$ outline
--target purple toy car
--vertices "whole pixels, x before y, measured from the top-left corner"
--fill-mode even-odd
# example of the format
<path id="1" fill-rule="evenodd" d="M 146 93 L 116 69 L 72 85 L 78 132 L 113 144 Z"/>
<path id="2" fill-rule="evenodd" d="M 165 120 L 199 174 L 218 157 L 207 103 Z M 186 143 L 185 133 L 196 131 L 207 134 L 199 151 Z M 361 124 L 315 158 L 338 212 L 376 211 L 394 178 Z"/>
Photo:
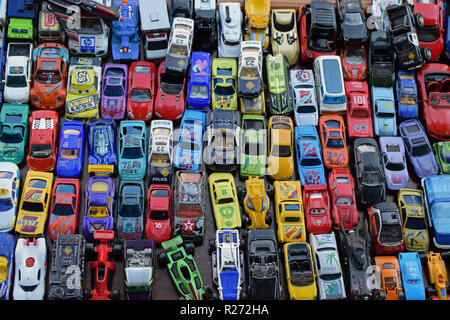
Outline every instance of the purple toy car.
<path id="1" fill-rule="evenodd" d="M 111 118 L 119 120 L 124 118 L 126 110 L 126 99 L 127 85 L 128 67 L 124 64 L 118 64 L 106 63 L 103 72 L 101 102 L 101 112 L 102 118 Z"/>
<path id="2" fill-rule="evenodd" d="M 429 142 L 428 138 L 422 125 L 417 119 L 411 119 L 402 122 L 399 127 L 400 134 L 403 140 L 410 163 L 413 165 L 416 175 L 421 178 L 438 174 L 438 167 Z"/>
<path id="3" fill-rule="evenodd" d="M 113 230 L 113 213 L 114 203 L 115 185 L 113 181 L 110 177 L 98 176 L 94 176 L 89 179 L 85 188 L 85 214 L 83 224 L 83 232 L 86 240 L 91 242 L 95 240 L 93 236 L 95 230 Z"/>
<path id="4" fill-rule="evenodd" d="M 405 154 L 405 149 L 403 141 L 400 137 L 383 136 L 379 138 L 380 149 L 386 180 L 387 187 L 392 190 L 398 190 L 407 187 L 409 179 Z"/>

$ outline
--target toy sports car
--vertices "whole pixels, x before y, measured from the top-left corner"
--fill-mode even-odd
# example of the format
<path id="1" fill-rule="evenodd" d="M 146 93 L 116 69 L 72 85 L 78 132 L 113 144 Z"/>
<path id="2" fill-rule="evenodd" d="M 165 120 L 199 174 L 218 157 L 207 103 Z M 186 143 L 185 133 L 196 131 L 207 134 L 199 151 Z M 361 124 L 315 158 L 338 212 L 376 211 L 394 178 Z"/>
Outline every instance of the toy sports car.
<path id="1" fill-rule="evenodd" d="M 320 185 L 303 185 L 303 196 L 306 225 L 306 229 L 308 233 L 317 234 L 323 234 L 330 233 L 332 228 L 331 215 L 330 198 L 328 192 L 327 183 Z"/>
<path id="2" fill-rule="evenodd" d="M 278 54 L 274 56 L 267 54 L 265 61 L 265 72 L 267 89 L 265 94 L 269 111 L 272 115 L 289 114 L 293 111 L 289 74 L 289 65 L 286 57 L 281 54 Z"/>
<path id="3" fill-rule="evenodd" d="M 368 70 L 367 69 L 367 55 L 365 46 L 361 46 L 359 47 L 346 47 L 342 52 L 341 56 L 341 60 L 343 68 L 343 74 L 344 80 L 357 81 L 362 81 L 366 79 Z"/>
<path id="4" fill-rule="evenodd" d="M 369 89 L 367 83 L 362 81 L 346 81 L 345 84 L 347 99 L 348 110 L 346 115 L 348 136 L 349 138 L 366 137 L 373 137 L 373 130 L 371 110 L 370 106 Z"/>
<path id="5" fill-rule="evenodd" d="M 423 279 L 421 261 L 418 252 L 402 252 L 398 254 L 398 259 L 401 272 L 401 278 L 403 286 L 404 295 L 406 300 L 425 300 L 426 298 L 424 281 Z"/>
<path id="6" fill-rule="evenodd" d="M 111 47 L 113 60 L 138 60 L 139 58 L 140 39 L 139 34 L 139 4 L 137 0 L 129 0 L 125 1 L 121 0 L 115 0 L 112 4 L 113 6 L 117 6 L 120 13 L 120 20 L 111 21 L 112 27 Z"/>
<path id="7" fill-rule="evenodd" d="M 238 105 L 237 88 L 237 63 L 236 59 L 230 58 L 212 58 L 212 80 L 211 97 L 212 109 L 220 108 L 223 109 L 237 110 Z"/>
<path id="8" fill-rule="evenodd" d="M 266 191 L 264 180 L 257 177 L 249 177 L 245 182 L 245 195 L 243 190 L 239 188 L 238 191 L 240 198 L 243 198 L 243 204 L 246 215 L 245 219 L 248 230 L 257 229 L 266 229 L 271 227 L 272 217 L 268 211 L 270 206 L 270 197 L 273 192 L 273 188 Z"/>
<path id="9" fill-rule="evenodd" d="M 64 121 L 61 126 L 60 131 L 58 154 L 57 164 L 56 162 L 57 175 L 61 177 L 77 177 L 81 174 L 83 161 L 84 158 L 85 132 L 83 123 L 78 121 Z"/>
<path id="10" fill-rule="evenodd" d="M 287 116 L 273 116 L 269 118 L 268 125 L 268 147 L 267 162 L 268 164 L 267 173 L 273 180 L 287 179 L 291 178 L 294 172 L 294 142 L 293 144 L 294 137 L 293 122 L 291 118 Z"/>
<path id="11" fill-rule="evenodd" d="M 100 105 L 102 118 L 112 118 L 118 120 L 124 119 L 127 104 L 126 96 L 127 92 L 127 87 L 128 67 L 124 64 L 116 64 L 108 63 L 103 66 L 102 89 Z"/>
<path id="12" fill-rule="evenodd" d="M 439 167 L 439 173 L 442 174 L 446 174 L 450 173 L 450 142 L 448 141 L 443 141 L 432 144 L 433 149 L 438 167 Z"/>
<path id="13" fill-rule="evenodd" d="M 147 209 L 145 227 L 145 237 L 148 239 L 153 239 L 157 243 L 161 243 L 170 239 L 172 228 L 172 191 L 170 185 L 164 184 L 152 184 L 148 190 L 147 203 Z"/>
<path id="14" fill-rule="evenodd" d="M 408 185 L 409 177 L 405 155 L 405 149 L 403 141 L 400 137 L 390 137 L 384 136 L 379 138 L 379 144 L 382 162 L 386 179 L 386 186 L 391 190 L 398 190 L 404 188 Z"/>
<path id="15" fill-rule="evenodd" d="M 295 70 L 290 69 L 290 77 L 292 89 L 294 113 L 296 126 L 310 125 L 317 126 L 319 117 L 318 110 L 318 105 L 316 97 L 316 91 L 313 71 L 309 69 Z"/>
<path id="16" fill-rule="evenodd" d="M 172 147 L 173 139 L 173 122 L 170 120 L 152 120 L 150 128 L 149 143 L 149 147 L 148 151 L 149 155 L 148 160 L 148 174 L 150 182 L 151 183 L 171 184 L 173 170 L 172 165 L 172 157 L 173 151 Z"/>
<path id="17" fill-rule="evenodd" d="M 17 207 L 19 194 L 20 178 L 20 172 L 18 167 L 16 164 L 9 162 L 0 162 L 0 232 L 5 233 L 11 231 L 15 226 L 18 208 Z M 2 292 L 0 289 L 0 293 Z"/>
<path id="18" fill-rule="evenodd" d="M 19 165 L 23 160 L 25 156 L 25 147 L 28 141 L 28 136 L 29 126 L 28 122 L 29 114 L 29 109 L 28 105 L 3 104 L 0 113 L 0 160 L 12 162 Z"/>
<path id="19" fill-rule="evenodd" d="M 265 175 L 266 161 L 267 139 L 266 122 L 264 116 L 258 115 L 243 115 L 242 118 L 241 128 L 240 155 L 240 176 L 243 177 L 257 176 L 261 177 Z"/>
<path id="20" fill-rule="evenodd" d="M 12 278 L 14 261 L 15 241 L 15 237 L 10 234 L 1 232 L 0 235 L 0 268 L 2 271 L 2 277 L 0 280 L 0 300 L 10 300 L 10 290 L 12 286 Z"/>
<path id="21" fill-rule="evenodd" d="M 142 238 L 144 231 L 145 200 L 146 193 L 144 183 L 143 181 L 129 180 L 121 179 L 119 184 L 117 204 L 115 221 L 118 237 L 123 240 L 133 240 Z"/>
<path id="22" fill-rule="evenodd" d="M 118 172 L 123 179 L 127 179 L 140 180 L 144 178 L 146 174 L 147 162 L 147 129 L 144 121 L 136 120 L 137 121 L 129 120 L 125 120 L 120 122 L 118 137 Z"/>
<path id="23" fill-rule="evenodd" d="M 339 115 L 322 115 L 319 120 L 319 124 L 320 136 L 323 154 L 324 164 L 328 169 L 338 168 L 347 166 L 349 159 L 346 140 L 345 126 L 343 117 Z"/>
<path id="24" fill-rule="evenodd" d="M 113 119 L 100 119 L 96 120 L 89 120 L 87 123 L 88 147 L 88 173 L 96 175 L 111 175 L 114 173 L 117 162 L 116 135 L 116 126 Z"/>
<path id="25" fill-rule="evenodd" d="M 419 112 L 418 101 L 418 97 L 417 86 L 414 72 L 410 71 L 398 70 L 396 76 L 396 86 L 395 88 L 396 100 L 398 111 L 398 116 L 399 120 L 403 120 L 407 119 L 418 118 Z"/>
<path id="26" fill-rule="evenodd" d="M 128 74 L 127 97 L 126 107 L 128 119 L 133 120 L 140 120 L 147 121 L 152 118 L 154 112 L 155 98 L 155 85 L 156 69 L 153 62 L 145 61 L 136 61 L 131 63 Z M 163 91 L 163 88 L 159 89 Z"/>
<path id="27" fill-rule="evenodd" d="M 448 296 L 447 289 L 447 285 L 448 281 L 446 267 L 444 259 L 448 258 L 449 252 L 435 252 L 431 251 L 425 255 L 423 254 L 419 254 L 420 260 L 426 260 L 426 264 L 428 275 L 429 282 L 432 287 L 427 287 L 425 290 L 426 295 L 433 300 L 450 300 Z"/>
<path id="28" fill-rule="evenodd" d="M 275 9 L 271 11 L 271 41 L 272 52 L 274 55 L 281 54 L 287 58 L 288 65 L 292 67 L 297 63 L 300 51 L 300 47 L 297 30 L 297 14 L 295 9 Z"/>

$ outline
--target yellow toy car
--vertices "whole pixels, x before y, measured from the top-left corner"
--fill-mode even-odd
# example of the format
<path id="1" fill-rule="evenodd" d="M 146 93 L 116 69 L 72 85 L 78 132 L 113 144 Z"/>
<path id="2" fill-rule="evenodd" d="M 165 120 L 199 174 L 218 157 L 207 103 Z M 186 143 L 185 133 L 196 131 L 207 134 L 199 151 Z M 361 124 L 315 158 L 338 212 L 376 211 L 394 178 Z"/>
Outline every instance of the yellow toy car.
<path id="1" fill-rule="evenodd" d="M 437 253 L 430 251 L 426 256 L 429 283 L 434 287 L 425 289 L 429 297 L 430 295 L 432 300 L 449 300 L 447 293 L 447 274 L 444 260 L 441 253 Z M 446 252 L 446 259 L 448 255 Z"/>
<path id="2" fill-rule="evenodd" d="M 429 236 L 427 228 L 427 219 L 424 206 L 424 196 L 422 190 L 414 189 L 400 189 L 397 195 L 397 203 L 398 209 L 401 215 L 403 233 L 403 237 L 406 249 L 409 251 L 423 252 L 428 250 L 429 244 Z"/>
<path id="3" fill-rule="evenodd" d="M 53 180 L 53 173 L 49 172 L 42 172 L 29 170 L 26 177 L 22 193 L 15 231 L 18 233 L 25 235 L 36 235 L 43 234 L 47 217 Z"/>
<path id="4" fill-rule="evenodd" d="M 273 116 L 269 118 L 268 127 L 268 174 L 273 180 L 288 179 L 292 177 L 294 169 L 293 131 L 293 123 L 291 118 L 287 116 Z"/>
<path id="5" fill-rule="evenodd" d="M 237 110 L 238 106 L 237 83 L 237 63 L 236 59 L 230 58 L 214 58 L 212 61 L 212 84 L 211 97 L 212 109 L 218 108 L 232 110 Z"/>
<path id="6" fill-rule="evenodd" d="M 275 197 L 275 207 L 276 219 L 278 227 L 278 240 L 280 243 L 289 242 L 306 242 L 306 229 L 303 206 L 302 199 L 302 193 L 300 181 L 274 181 Z"/>
<path id="7" fill-rule="evenodd" d="M 270 40 L 269 37 L 269 25 L 271 4 L 271 0 L 245 0 L 244 9 L 246 14 L 244 28 L 245 34 L 244 36 L 246 41 L 253 40 L 260 41 L 263 49 L 266 50 L 268 49 Z"/>
<path id="8" fill-rule="evenodd" d="M 238 199 L 233 175 L 230 173 L 213 172 L 209 176 L 208 180 L 209 184 L 210 196 L 216 223 L 216 229 L 231 228 L 236 228 L 241 227 L 242 224 Z"/>
<path id="9" fill-rule="evenodd" d="M 288 289 L 291 300 L 317 300 L 317 288 L 315 278 L 314 265 L 314 261 L 312 257 L 311 248 L 307 242 L 293 242 L 284 244 L 283 248 L 284 252 L 284 259 Z"/>
<path id="10" fill-rule="evenodd" d="M 250 99 L 244 98 L 240 98 L 240 109 L 242 114 L 253 115 L 265 115 L 266 113 L 266 109 L 265 96 L 264 89 L 262 89 L 260 95 L 256 98 Z"/>
<path id="11" fill-rule="evenodd" d="M 276 9 L 271 11 L 271 47 L 273 56 L 280 54 L 284 55 L 287 59 L 290 67 L 294 67 L 297 62 L 299 55 L 300 49 L 297 31 L 297 24 L 296 9 Z"/>

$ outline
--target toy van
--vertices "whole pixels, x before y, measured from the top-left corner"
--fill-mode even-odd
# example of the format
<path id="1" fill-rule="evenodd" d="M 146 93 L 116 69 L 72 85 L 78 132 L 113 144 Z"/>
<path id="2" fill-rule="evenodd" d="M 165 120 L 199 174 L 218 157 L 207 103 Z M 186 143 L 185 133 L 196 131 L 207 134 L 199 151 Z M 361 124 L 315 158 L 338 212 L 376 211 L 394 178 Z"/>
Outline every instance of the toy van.
<path id="1" fill-rule="evenodd" d="M 164 58 L 166 56 L 168 43 L 168 35 L 170 31 L 170 24 L 166 0 L 153 0 L 151 1 L 139 1 L 139 8 L 141 28 L 141 33 L 143 46 L 147 60 L 158 59 Z"/>
<path id="2" fill-rule="evenodd" d="M 189 81 L 187 91 L 187 104 L 188 108 L 204 111 L 208 110 L 211 103 L 211 54 L 206 52 L 192 52 L 191 60 L 192 60 L 189 77 Z"/>
<path id="3" fill-rule="evenodd" d="M 239 58 L 240 44 L 242 40 L 242 33 L 241 29 L 242 19 L 242 14 L 240 4 L 231 2 L 223 2 L 219 4 L 218 15 L 218 56 L 221 58 Z"/>

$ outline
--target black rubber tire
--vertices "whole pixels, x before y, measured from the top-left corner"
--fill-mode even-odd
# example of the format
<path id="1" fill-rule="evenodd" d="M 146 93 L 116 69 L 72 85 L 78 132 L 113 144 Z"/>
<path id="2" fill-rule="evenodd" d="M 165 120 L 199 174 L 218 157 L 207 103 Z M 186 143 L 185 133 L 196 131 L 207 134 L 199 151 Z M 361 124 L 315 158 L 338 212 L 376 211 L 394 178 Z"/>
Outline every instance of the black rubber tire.
<path id="1" fill-rule="evenodd" d="M 188 242 L 183 245 L 185 245 L 185 249 L 187 254 L 194 255 L 195 251 L 195 245 L 193 243 L 189 242 Z"/>
<path id="2" fill-rule="evenodd" d="M 416 13 L 414 18 L 415 18 L 416 25 L 419 27 L 423 27 L 424 25 L 424 19 L 422 15 L 423 14 L 417 13 Z"/>
<path id="3" fill-rule="evenodd" d="M 160 268 L 165 268 L 169 262 L 169 260 L 166 253 L 165 252 L 161 252 L 157 257 L 157 262 Z"/>
<path id="4" fill-rule="evenodd" d="M 214 239 L 210 239 L 208 242 L 208 252 L 210 256 L 214 251 L 216 251 L 215 241 Z"/>
<path id="5" fill-rule="evenodd" d="M 428 62 L 430 62 L 432 59 L 432 55 L 431 51 L 428 47 L 424 47 L 423 49 L 422 47 L 422 55 L 424 59 Z"/>

